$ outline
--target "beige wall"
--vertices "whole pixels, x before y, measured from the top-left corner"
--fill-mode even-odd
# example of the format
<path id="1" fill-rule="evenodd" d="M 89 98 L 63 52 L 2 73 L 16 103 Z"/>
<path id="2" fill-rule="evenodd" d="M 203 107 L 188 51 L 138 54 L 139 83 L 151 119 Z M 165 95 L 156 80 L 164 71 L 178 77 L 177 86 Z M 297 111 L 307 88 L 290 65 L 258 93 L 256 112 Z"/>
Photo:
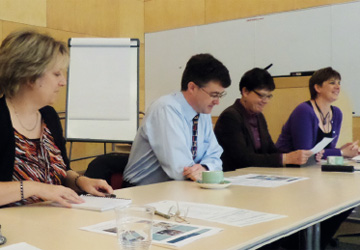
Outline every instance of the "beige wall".
<path id="1" fill-rule="evenodd" d="M 280 12 L 301 9 L 337 3 L 350 2 L 350 0 L 144 0 L 145 4 L 145 32 L 151 32 L 191 26 L 211 23 L 228 20 Z"/>
<path id="2" fill-rule="evenodd" d="M 141 42 L 140 53 L 140 110 L 144 110 L 144 33 L 191 26 L 272 13 L 343 2 L 347 2 L 351 0 L 30 0 L 0 0 L 0 41 L 12 31 L 23 28 L 29 28 L 48 33 L 58 39 L 66 41 L 71 37 L 126 37 L 139 38 Z M 89 155 L 102 153 L 103 144 L 75 143 L 73 147 L 73 158 Z M 65 105 L 66 91 L 64 87 L 55 106 L 58 111 L 65 111 Z M 84 170 L 89 161 L 71 163 L 74 170 Z M 354 127 L 360 127 L 360 121 L 354 118 Z"/>

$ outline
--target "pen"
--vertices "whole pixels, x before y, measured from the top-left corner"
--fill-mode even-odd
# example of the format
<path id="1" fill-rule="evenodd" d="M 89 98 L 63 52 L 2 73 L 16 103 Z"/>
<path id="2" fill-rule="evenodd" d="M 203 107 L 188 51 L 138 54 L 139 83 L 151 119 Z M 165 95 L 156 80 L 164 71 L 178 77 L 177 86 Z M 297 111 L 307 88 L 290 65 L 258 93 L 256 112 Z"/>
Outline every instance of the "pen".
<path id="1" fill-rule="evenodd" d="M 116 198 L 116 195 L 114 194 L 105 193 L 105 197 L 110 198 Z"/>
<path id="2" fill-rule="evenodd" d="M 103 197 L 110 198 L 116 198 L 116 195 L 114 194 L 104 193 L 105 196 Z M 97 197 L 102 197 L 104 196 L 99 196 L 88 194 L 82 194 L 81 196 Z"/>
<path id="3" fill-rule="evenodd" d="M 172 217 L 170 215 L 166 214 L 163 213 L 158 211 L 159 210 L 155 210 L 155 214 L 167 219 L 170 219 Z"/>

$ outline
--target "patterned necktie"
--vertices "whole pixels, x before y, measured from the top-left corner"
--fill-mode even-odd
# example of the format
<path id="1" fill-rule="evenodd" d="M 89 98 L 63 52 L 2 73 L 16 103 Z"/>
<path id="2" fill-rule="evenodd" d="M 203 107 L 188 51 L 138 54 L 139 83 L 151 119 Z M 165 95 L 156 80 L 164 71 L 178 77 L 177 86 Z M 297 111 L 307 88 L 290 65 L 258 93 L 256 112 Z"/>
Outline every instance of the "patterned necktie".
<path id="1" fill-rule="evenodd" d="M 197 132 L 198 124 L 199 114 L 198 114 L 193 118 L 193 122 L 192 137 L 192 146 L 191 150 L 193 158 L 194 159 L 196 158 L 197 146 Z"/>

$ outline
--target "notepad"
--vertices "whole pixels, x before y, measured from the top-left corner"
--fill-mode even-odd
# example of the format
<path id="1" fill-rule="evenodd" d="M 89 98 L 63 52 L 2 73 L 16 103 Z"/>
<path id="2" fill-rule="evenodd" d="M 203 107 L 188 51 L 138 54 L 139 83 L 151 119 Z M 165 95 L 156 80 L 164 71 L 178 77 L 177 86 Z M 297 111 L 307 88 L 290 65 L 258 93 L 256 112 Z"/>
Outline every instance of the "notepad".
<path id="1" fill-rule="evenodd" d="M 79 204 L 72 204 L 72 208 L 89 210 L 100 211 L 105 211 L 113 209 L 116 207 L 126 206 L 132 203 L 131 199 L 115 198 L 106 197 L 102 197 L 87 195 L 82 195 L 81 198 L 86 202 Z"/>

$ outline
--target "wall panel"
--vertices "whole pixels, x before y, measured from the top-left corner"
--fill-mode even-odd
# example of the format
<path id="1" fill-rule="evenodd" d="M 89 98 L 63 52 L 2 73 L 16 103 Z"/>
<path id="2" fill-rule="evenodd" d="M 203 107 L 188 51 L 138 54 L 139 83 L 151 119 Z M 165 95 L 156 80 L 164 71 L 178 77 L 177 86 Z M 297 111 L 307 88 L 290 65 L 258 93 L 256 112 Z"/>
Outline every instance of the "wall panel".
<path id="1" fill-rule="evenodd" d="M 3 35 L 3 21 L 0 20 L 0 45 L 2 41 L 5 37 Z"/>
<path id="2" fill-rule="evenodd" d="M 150 0 L 145 2 L 145 32 L 152 32 L 157 31 L 191 26 L 204 24 L 205 19 L 205 0 L 178 0 L 174 1 L 164 0 Z"/>
<path id="3" fill-rule="evenodd" d="M 205 23 L 209 23 L 242 18 L 255 16 L 278 12 L 293 10 L 295 7 L 294 0 L 241 0 L 243 1 L 235 0 L 206 0 Z"/>
<path id="4" fill-rule="evenodd" d="M 295 8 L 298 9 L 313 7 L 315 7 L 325 5 L 340 3 L 351 2 L 354 0 L 294 0 L 295 2 Z"/>
<path id="5" fill-rule="evenodd" d="M 89 156 L 100 155 L 104 153 L 104 144 L 102 143 L 82 143 L 74 142 L 73 144 L 72 157 L 70 158 L 74 159 Z M 85 160 L 75 161 L 71 162 L 71 167 L 74 171 L 83 172 L 86 170 L 88 165 L 94 158 L 90 158 Z M 106 144 L 107 151 L 108 153 L 112 151 L 112 145 L 109 143 Z M 67 145 L 68 153 L 69 151 L 70 143 L 68 143 Z"/>
<path id="6" fill-rule="evenodd" d="M 144 42 L 144 4 L 143 0 L 120 0 L 119 11 L 118 15 L 119 29 L 119 36 L 124 37 L 139 38 L 140 42 Z"/>
<path id="7" fill-rule="evenodd" d="M 360 140 L 360 117 L 354 117 L 353 120 L 353 138 L 354 142 L 356 140 Z"/>
<path id="8" fill-rule="evenodd" d="M 50 28 L 86 34 L 89 36 L 116 37 L 130 37 L 142 39 L 143 35 L 143 28 L 144 24 L 143 19 L 144 14 L 143 9 L 143 1 L 139 0 L 101 0 L 64 0 L 60 1 L 56 0 L 48 0 L 48 10 L 47 15 L 48 27 Z"/>
<path id="9" fill-rule="evenodd" d="M 45 27 L 46 25 L 46 0 L 33 0 L 29 1 L 25 0 L 0 0 L 0 19 L 3 20 L 33 25 Z"/>

